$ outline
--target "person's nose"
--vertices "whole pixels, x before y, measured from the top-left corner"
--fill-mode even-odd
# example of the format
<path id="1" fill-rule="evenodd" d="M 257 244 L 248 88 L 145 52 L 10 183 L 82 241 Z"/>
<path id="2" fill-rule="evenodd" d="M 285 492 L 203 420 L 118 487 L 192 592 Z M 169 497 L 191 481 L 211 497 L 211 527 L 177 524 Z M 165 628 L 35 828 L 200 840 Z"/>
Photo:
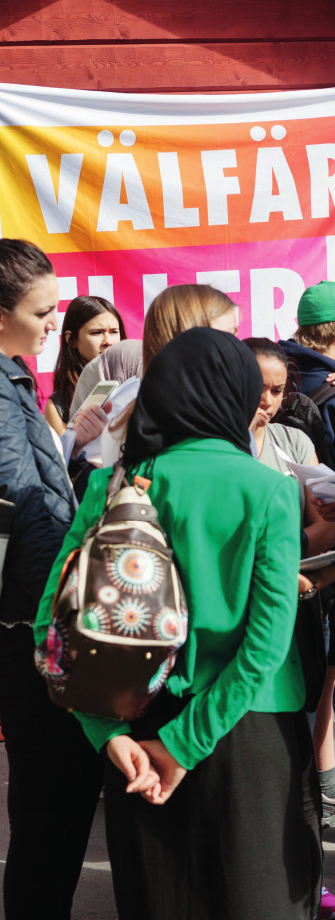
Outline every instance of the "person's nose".
<path id="1" fill-rule="evenodd" d="M 58 327 L 58 318 L 57 309 L 55 308 L 56 309 L 52 312 L 48 318 L 46 325 L 46 330 L 49 331 L 56 331 Z"/>
<path id="2" fill-rule="evenodd" d="M 272 400 L 271 391 L 268 389 L 264 389 L 262 395 L 260 403 L 260 407 L 265 410 L 271 408 L 272 404 Z"/>
<path id="3" fill-rule="evenodd" d="M 102 344 L 104 347 L 108 347 L 113 344 L 113 341 L 112 334 L 107 331 L 105 331 L 103 335 L 102 342 Z"/>

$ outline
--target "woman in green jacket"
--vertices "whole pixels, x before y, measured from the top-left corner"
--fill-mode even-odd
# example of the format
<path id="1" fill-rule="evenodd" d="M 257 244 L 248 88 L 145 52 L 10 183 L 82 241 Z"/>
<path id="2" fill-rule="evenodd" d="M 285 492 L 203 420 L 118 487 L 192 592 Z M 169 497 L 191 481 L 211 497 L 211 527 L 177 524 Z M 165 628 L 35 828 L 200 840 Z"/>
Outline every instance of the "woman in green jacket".
<path id="1" fill-rule="evenodd" d="M 293 632 L 296 610 L 300 544 L 300 519 L 297 483 L 257 463 L 250 455 L 248 427 L 259 403 L 263 380 L 251 351 L 229 334 L 208 329 L 193 329 L 172 340 L 152 361 L 142 383 L 128 431 L 124 461 L 129 471 L 142 471 L 149 458 L 155 458 L 150 496 L 174 552 L 185 590 L 189 613 L 189 635 L 164 688 L 146 717 L 131 726 L 104 718 L 77 714 L 87 735 L 98 750 L 106 746 L 106 823 L 119 920 L 133 920 L 137 916 L 152 920 L 226 920 L 240 915 L 255 920 L 302 920 L 317 917 L 321 878 L 321 860 L 318 827 L 319 796 L 308 727 L 304 711 L 304 682 Z M 50 620 L 51 604 L 64 560 L 73 548 L 81 545 L 88 528 L 102 515 L 111 469 L 92 473 L 88 490 L 48 581 L 36 628 L 36 641 L 44 639 Z"/>

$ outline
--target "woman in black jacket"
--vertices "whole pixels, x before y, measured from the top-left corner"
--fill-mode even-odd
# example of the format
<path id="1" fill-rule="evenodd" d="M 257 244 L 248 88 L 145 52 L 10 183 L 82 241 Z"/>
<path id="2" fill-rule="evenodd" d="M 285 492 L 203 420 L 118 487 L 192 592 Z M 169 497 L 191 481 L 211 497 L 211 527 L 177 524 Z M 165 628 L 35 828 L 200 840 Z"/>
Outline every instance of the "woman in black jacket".
<path id="1" fill-rule="evenodd" d="M 0 497 L 16 504 L 3 573 L 3 585 L 0 601 L 0 714 L 9 762 L 8 806 L 11 834 L 4 881 L 5 920 L 69 920 L 73 896 L 80 873 L 95 808 L 102 782 L 102 765 L 73 716 L 55 707 L 49 700 L 44 682 L 35 670 L 32 626 L 50 569 L 73 518 L 72 491 L 62 457 L 56 450 L 49 428 L 38 409 L 31 374 L 19 355 L 39 355 L 43 350 L 49 331 L 57 329 L 58 287 L 52 264 L 42 251 L 32 244 L 19 240 L 1 239 L 0 244 Z"/>
<path id="2" fill-rule="evenodd" d="M 69 412 L 77 383 L 84 367 L 116 343 L 127 338 L 123 320 L 113 304 L 104 298 L 89 296 L 78 296 L 69 304 L 64 318 L 59 353 L 54 374 L 54 386 L 55 390 L 46 404 L 44 414 L 47 421 L 61 437 L 66 428 L 69 418 Z"/>

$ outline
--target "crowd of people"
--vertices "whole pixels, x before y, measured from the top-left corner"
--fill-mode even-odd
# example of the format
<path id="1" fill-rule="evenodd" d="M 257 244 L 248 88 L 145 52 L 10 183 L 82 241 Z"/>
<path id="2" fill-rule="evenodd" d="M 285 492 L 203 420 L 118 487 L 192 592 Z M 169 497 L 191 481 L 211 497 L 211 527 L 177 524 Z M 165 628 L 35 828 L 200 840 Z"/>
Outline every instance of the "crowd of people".
<path id="1" fill-rule="evenodd" d="M 330 394 L 319 412 L 331 458 L 335 440 L 335 282 L 322 282 L 306 290 L 298 306 L 298 329 L 288 342 L 275 343 L 266 338 L 238 339 L 237 307 L 227 295 L 207 285 L 172 285 L 155 298 L 145 317 L 143 343 L 127 339 L 124 322 L 112 303 L 99 297 L 77 297 L 65 315 L 53 392 L 42 415 L 37 403 L 36 384 L 22 356 L 41 354 L 49 332 L 57 329 L 57 282 L 51 260 L 31 242 L 2 239 L 0 243 L 0 498 L 15 504 L 4 568 L 0 605 L 0 716 L 9 762 L 8 802 L 10 841 L 4 879 L 5 920 L 68 920 L 97 802 L 103 785 L 107 842 L 120 920 L 214 920 L 243 916 L 250 920 L 312 920 L 335 917 L 335 898 L 322 885 L 322 827 L 335 826 L 335 765 L 333 736 L 335 563 L 299 574 L 300 562 L 335 548 L 335 503 L 316 499 L 288 464 L 317 468 L 319 461 L 308 420 L 280 421 L 289 393 L 302 391 L 309 396 L 327 380 Z M 101 519 L 113 470 L 120 460 L 129 480 L 150 475 L 149 494 L 174 555 L 188 607 L 188 636 L 162 689 L 143 718 L 131 722 L 55 707 L 34 664 L 34 650 L 48 635 L 54 599 L 66 558 L 84 543 L 88 531 Z M 118 387 L 104 406 L 80 407 L 100 381 L 114 381 Z M 68 469 L 64 446 L 70 431 L 72 438 Z M 78 475 L 88 488 L 76 489 Z"/>

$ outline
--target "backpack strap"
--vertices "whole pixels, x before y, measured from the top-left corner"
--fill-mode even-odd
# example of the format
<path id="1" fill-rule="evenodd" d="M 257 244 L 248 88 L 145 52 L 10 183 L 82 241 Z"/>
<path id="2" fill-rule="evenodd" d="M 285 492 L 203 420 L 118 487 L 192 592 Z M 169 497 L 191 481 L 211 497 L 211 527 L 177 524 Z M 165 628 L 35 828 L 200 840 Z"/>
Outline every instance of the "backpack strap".
<path id="1" fill-rule="evenodd" d="M 118 493 L 121 488 L 123 484 L 128 485 L 128 483 L 125 477 L 125 470 L 123 466 L 119 463 L 115 465 L 113 475 L 108 486 L 107 493 L 108 499 L 112 498 Z"/>
<path id="2" fill-rule="evenodd" d="M 318 406 L 322 405 L 330 399 L 335 397 L 335 389 L 332 383 L 325 381 L 322 385 L 315 389 L 309 396 L 315 403 Z"/>
<path id="3" fill-rule="evenodd" d="M 147 521 L 153 523 L 164 533 L 157 520 L 157 509 L 150 503 L 147 505 L 142 505 L 139 509 L 135 503 L 128 504 L 123 503 L 121 508 L 113 508 L 113 519 L 116 521 L 124 521 L 125 515 L 129 514 L 129 519 L 135 521 L 139 520 L 143 521 L 143 515 Z M 120 461 L 115 467 L 113 475 L 108 486 L 105 506 L 102 517 L 96 526 L 96 530 L 100 527 L 108 512 L 111 502 L 123 486 L 128 487 L 129 483 L 125 476 L 125 470 Z M 151 480 L 135 475 L 134 482 L 134 488 L 139 496 L 143 496 L 147 491 L 151 484 Z"/>

